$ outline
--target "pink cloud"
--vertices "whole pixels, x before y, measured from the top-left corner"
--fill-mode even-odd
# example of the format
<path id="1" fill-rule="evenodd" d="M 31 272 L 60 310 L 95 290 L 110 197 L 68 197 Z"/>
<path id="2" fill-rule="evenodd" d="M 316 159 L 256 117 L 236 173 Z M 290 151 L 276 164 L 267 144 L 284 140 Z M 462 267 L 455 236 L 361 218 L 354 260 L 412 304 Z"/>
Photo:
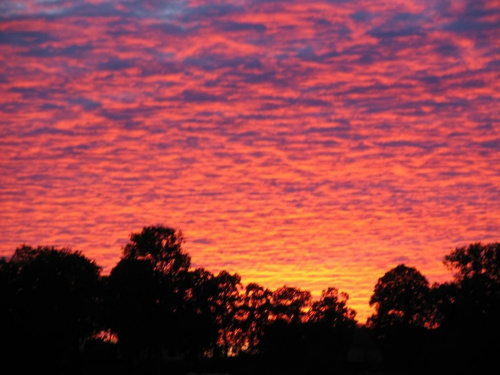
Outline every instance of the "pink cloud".
<path id="1" fill-rule="evenodd" d="M 272 289 L 288 284 L 312 291 L 315 296 L 330 285 L 348 293 L 361 322 L 372 312 L 367 303 L 377 279 L 401 261 L 417 268 L 432 281 L 444 281 L 450 276 L 440 261 L 452 248 L 474 241 L 497 241 L 500 222 L 498 150 L 498 23 L 500 12 L 491 2 L 342 2 L 170 2 L 161 8 L 154 2 L 129 2 L 127 6 L 97 1 L 76 3 L 6 2 L 0 20 L 0 149 L 0 188 L 2 244 L 0 254 L 8 257 L 21 243 L 71 246 L 83 250 L 108 271 L 115 265 L 130 233 L 159 222 L 184 230 L 193 262 L 215 272 L 222 269 L 241 274 L 244 282 L 256 281 Z"/>

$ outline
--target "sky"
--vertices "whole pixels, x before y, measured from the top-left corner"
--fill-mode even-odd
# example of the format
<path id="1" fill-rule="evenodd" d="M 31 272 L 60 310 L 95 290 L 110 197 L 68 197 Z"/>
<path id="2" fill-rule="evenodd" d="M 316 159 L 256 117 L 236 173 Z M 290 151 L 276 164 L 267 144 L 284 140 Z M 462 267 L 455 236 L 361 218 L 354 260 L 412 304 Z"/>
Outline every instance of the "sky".
<path id="1" fill-rule="evenodd" d="M 191 255 L 193 265 L 216 273 L 222 270 L 241 275 L 243 285 L 254 281 L 272 290 L 285 285 L 311 291 L 315 298 L 330 286 L 349 295 L 348 305 L 357 311 L 358 321 L 363 322 L 373 311 L 368 302 L 378 279 L 400 263 L 417 268 L 431 283 L 451 280 L 451 274 L 442 261 L 454 248 L 476 242 L 500 242 L 500 1 L 462 0 L 337 0 L 323 1 L 73 0 L 0 1 L 0 256 L 10 257 L 20 244 L 62 246 L 79 250 L 102 267 L 105 275 L 117 264 L 131 233 L 137 233 L 145 226 L 161 224 L 183 231 L 186 241 L 183 249 Z"/>

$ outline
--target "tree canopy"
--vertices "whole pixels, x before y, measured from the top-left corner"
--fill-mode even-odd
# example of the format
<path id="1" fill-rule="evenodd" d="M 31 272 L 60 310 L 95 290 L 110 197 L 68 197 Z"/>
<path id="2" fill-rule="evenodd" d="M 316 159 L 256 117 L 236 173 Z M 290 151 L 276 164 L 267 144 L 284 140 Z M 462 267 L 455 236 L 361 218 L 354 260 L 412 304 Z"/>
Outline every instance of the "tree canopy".
<path id="1" fill-rule="evenodd" d="M 100 287 L 100 267 L 93 261 L 84 256 L 81 252 L 69 249 L 44 246 L 33 247 L 24 245 L 16 249 L 8 264 L 4 263 L 2 268 L 8 272 L 7 288 L 4 284 L 2 289 L 8 289 L 8 296 L 4 301 L 6 308 L 2 315 L 7 313 L 9 322 L 3 334 L 3 339 L 9 343 L 6 347 L 11 354 L 5 358 L 19 358 L 19 356 L 30 356 L 44 362 L 53 361 L 56 355 L 68 358 L 77 354 L 80 347 L 98 328 L 97 323 L 98 302 Z"/>
<path id="2" fill-rule="evenodd" d="M 145 361 L 159 363 L 166 358 L 183 358 L 191 364 L 210 358 L 221 360 L 231 357 L 243 358 L 247 355 L 272 361 L 271 371 L 283 371 L 292 372 L 303 360 L 319 363 L 326 358 L 347 362 L 351 348 L 356 346 L 356 312 L 348 306 L 350 296 L 334 287 L 325 288 L 318 299 L 312 298 L 311 292 L 286 285 L 273 291 L 253 282 L 244 285 L 239 274 L 222 270 L 215 274 L 204 268 L 191 268 L 191 256 L 182 249 L 185 241 L 182 232 L 162 225 L 144 227 L 139 233 L 132 233 L 119 261 L 107 276 L 101 275 L 101 267 L 81 253 L 68 248 L 19 246 L 10 259 L 0 259 L 0 290 L 2 301 L 0 316 L 7 323 L 1 337 L 9 361 L 20 362 L 27 356 L 36 359 L 37 364 L 68 363 L 79 356 L 86 346 L 104 332 L 114 338 L 113 345 L 130 366 Z M 500 350 L 497 338 L 500 334 L 500 244 L 473 243 L 456 249 L 444 257 L 443 263 L 453 271 L 455 277 L 451 281 L 430 286 L 428 280 L 416 268 L 400 264 L 386 272 L 376 283 L 370 301 L 375 310 L 366 327 L 384 353 L 385 363 L 422 369 L 420 361 L 442 366 L 441 372 L 486 363 Z"/>
<path id="3" fill-rule="evenodd" d="M 382 328 L 399 326 L 408 327 L 424 327 L 428 323 L 428 300 L 430 289 L 428 280 L 415 268 L 400 264 L 386 273 L 377 282 L 369 302 L 371 306 L 375 306 L 376 313 L 370 319 L 371 326 Z"/>
<path id="4" fill-rule="evenodd" d="M 140 233 L 132 233 L 130 236 L 130 242 L 123 248 L 123 259 L 143 259 L 149 261 L 154 266 L 155 270 L 169 275 L 173 278 L 177 277 L 179 274 L 188 270 L 191 264 L 191 259 L 189 255 L 183 251 L 182 246 L 185 241 L 182 231 L 161 225 L 144 227 Z"/>

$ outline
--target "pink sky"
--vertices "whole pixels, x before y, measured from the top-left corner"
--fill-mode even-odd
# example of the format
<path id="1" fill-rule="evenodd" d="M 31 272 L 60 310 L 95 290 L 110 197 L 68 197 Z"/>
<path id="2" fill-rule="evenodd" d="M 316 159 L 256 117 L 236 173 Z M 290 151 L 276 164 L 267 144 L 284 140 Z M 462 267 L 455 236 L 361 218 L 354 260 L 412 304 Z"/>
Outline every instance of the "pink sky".
<path id="1" fill-rule="evenodd" d="M 441 260 L 454 248 L 474 242 L 500 241 L 500 1 L 263 1 L 109 1 L 86 0 L 4 1 L 0 4 L 0 216 L 0 255 L 9 257 L 20 244 L 68 246 L 96 260 L 106 274 L 114 267 L 130 234 L 148 225 L 163 224 L 183 231 L 187 240 L 184 248 L 192 257 L 193 264 L 215 272 L 223 269 L 240 274 L 243 283 L 256 282 L 271 289 L 286 285 L 311 291 L 315 297 L 330 286 L 349 294 L 349 305 L 356 310 L 361 323 L 373 312 L 367 303 L 379 276 L 401 263 L 417 268 L 432 283 L 451 279 Z"/>

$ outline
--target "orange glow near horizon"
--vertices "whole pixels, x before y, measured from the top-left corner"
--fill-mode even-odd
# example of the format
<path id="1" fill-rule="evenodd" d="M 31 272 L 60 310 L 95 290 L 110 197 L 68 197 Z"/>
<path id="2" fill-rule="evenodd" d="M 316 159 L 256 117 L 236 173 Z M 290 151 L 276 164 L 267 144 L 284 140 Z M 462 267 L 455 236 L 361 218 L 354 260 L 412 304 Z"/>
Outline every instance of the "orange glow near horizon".
<path id="1" fill-rule="evenodd" d="M 349 294 L 348 306 L 356 310 L 362 324 L 372 312 L 368 302 L 378 278 L 400 263 L 417 268 L 431 283 L 447 281 L 452 277 L 441 261 L 453 248 L 475 242 L 500 241 L 500 73 L 499 1 L 346 1 L 204 1 L 178 0 L 166 2 L 132 0 L 125 3 L 92 1 L 7 1 L 0 5 L 0 235 L 0 256 L 9 257 L 20 244 L 66 246 L 82 251 L 107 273 L 115 266 L 130 235 L 148 225 L 163 224 L 183 231 L 187 241 L 184 247 L 196 267 L 239 273 L 244 284 L 256 282 L 273 290 L 285 285 L 311 291 L 315 298 L 330 286 Z"/>

